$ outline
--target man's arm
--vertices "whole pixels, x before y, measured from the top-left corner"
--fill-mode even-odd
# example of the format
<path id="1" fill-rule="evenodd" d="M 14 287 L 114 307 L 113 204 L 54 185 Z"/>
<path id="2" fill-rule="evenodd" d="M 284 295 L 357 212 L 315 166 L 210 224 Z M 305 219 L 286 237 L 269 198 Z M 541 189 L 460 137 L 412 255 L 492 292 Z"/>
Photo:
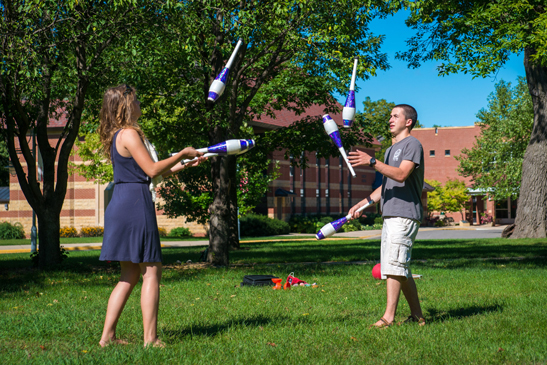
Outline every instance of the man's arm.
<path id="1" fill-rule="evenodd" d="M 372 192 L 370 196 L 364 199 L 355 205 L 350 209 L 348 214 L 352 216 L 351 220 L 352 219 L 355 219 L 361 216 L 363 212 L 356 212 L 359 208 L 371 201 L 373 201 L 375 204 L 379 202 L 381 198 L 381 187 L 378 187 L 377 189 Z"/>
<path id="2" fill-rule="evenodd" d="M 415 167 L 415 163 L 409 160 L 403 160 L 399 167 L 390 166 L 380 161 L 377 161 L 374 168 L 383 175 L 394 180 L 398 182 L 404 182 L 412 172 Z M 369 166 L 370 160 L 373 157 L 366 153 L 357 149 L 355 152 L 350 152 L 348 158 L 348 159 L 353 167 L 360 166 Z"/>

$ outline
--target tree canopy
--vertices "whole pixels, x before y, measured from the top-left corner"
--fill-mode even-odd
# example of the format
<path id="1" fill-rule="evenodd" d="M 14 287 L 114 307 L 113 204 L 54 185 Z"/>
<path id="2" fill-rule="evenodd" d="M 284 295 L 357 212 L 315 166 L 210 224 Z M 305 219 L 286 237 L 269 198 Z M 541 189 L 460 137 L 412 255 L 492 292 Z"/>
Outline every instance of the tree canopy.
<path id="1" fill-rule="evenodd" d="M 449 179 L 443 186 L 438 180 L 425 180 L 428 184 L 435 188 L 435 190 L 428 193 L 427 208 L 430 215 L 433 212 L 460 212 L 463 220 L 465 220 L 464 211 L 467 207 L 469 200 L 469 196 L 467 193 L 467 188 L 464 181 L 456 179 Z"/>
<path id="2" fill-rule="evenodd" d="M 440 75 L 458 72 L 471 73 L 474 77 L 491 75 L 504 65 L 512 54 L 524 53 L 524 64 L 528 89 L 531 96 L 534 110 L 534 122 L 530 139 L 523 161 L 521 186 L 513 238 L 534 237 L 545 237 L 547 233 L 547 162 L 544 157 L 547 152 L 547 9 L 544 1 L 531 0 L 471 1 L 454 1 L 419 0 L 405 2 L 411 13 L 406 23 L 418 32 L 408 40 L 409 49 L 398 53 L 398 57 L 409 62 L 409 66 L 417 67 L 424 61 L 430 60 L 441 61 L 438 70 Z"/>
<path id="3" fill-rule="evenodd" d="M 510 197 L 514 200 L 518 198 L 520 191 L 520 184 L 522 176 L 522 164 L 525 152 L 530 138 L 534 117 L 532 102 L 524 78 L 519 78 L 516 86 L 512 87 L 511 83 L 502 81 L 496 84 L 495 90 L 488 99 L 488 107 L 479 111 L 477 115 L 481 129 L 481 134 L 477 138 L 472 148 L 462 150 L 461 155 L 455 157 L 460 163 L 458 170 L 461 175 L 473 178 L 473 187 L 488 191 L 488 195 L 497 200 Z"/>
<path id="4" fill-rule="evenodd" d="M 133 28 L 148 26 L 141 16 L 147 4 L 135 8 L 130 1 L 30 1 L 2 1 L 0 7 L 1 64 L 0 69 L 0 89 L 4 127 L 2 131 L 23 194 L 37 215 L 38 221 L 39 253 L 40 266 L 44 267 L 59 263 L 62 258 L 59 243 L 60 214 L 67 190 L 68 171 L 67 166 L 71 150 L 78 135 L 86 98 L 103 90 L 118 67 L 122 67 L 128 60 L 119 50 L 115 55 L 108 52 L 112 46 L 122 50 L 129 42 L 129 33 L 138 38 L 138 32 Z M 48 126 L 51 119 L 66 120 L 58 139 L 51 144 Z M 44 174 L 42 185 L 37 180 L 37 157 L 33 153 L 31 133 L 36 135 L 37 149 L 42 157 Z"/>

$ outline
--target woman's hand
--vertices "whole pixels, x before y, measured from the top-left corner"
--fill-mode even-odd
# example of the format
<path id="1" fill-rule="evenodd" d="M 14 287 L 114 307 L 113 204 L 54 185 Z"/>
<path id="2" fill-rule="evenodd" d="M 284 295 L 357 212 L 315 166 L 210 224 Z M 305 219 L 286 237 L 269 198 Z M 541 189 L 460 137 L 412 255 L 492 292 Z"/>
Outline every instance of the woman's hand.
<path id="1" fill-rule="evenodd" d="M 184 155 L 183 159 L 192 159 L 196 157 L 199 157 L 203 155 L 203 153 L 196 150 L 195 148 L 191 147 L 186 147 L 180 152 Z"/>

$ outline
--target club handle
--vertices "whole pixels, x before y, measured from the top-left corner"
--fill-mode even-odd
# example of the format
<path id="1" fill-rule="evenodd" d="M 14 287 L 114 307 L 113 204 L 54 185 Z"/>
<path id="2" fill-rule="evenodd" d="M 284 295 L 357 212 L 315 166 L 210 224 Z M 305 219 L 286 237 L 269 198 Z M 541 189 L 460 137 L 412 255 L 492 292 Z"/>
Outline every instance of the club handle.
<path id="1" fill-rule="evenodd" d="M 356 210 L 356 214 L 358 212 L 360 212 L 369 207 L 375 204 L 376 203 L 372 200 L 370 200 L 364 205 Z M 349 213 L 346 217 L 346 219 L 351 219 L 352 215 L 350 214 Z"/>
<path id="2" fill-rule="evenodd" d="M 355 57 L 354 61 L 354 65 L 353 68 L 351 81 L 350 90 L 355 90 L 356 73 L 357 71 L 358 58 L 356 57 Z"/>
<path id="3" fill-rule="evenodd" d="M 233 52 L 225 66 L 227 68 L 231 68 L 231 66 L 236 56 L 239 49 L 242 44 L 242 39 L 239 39 Z"/>

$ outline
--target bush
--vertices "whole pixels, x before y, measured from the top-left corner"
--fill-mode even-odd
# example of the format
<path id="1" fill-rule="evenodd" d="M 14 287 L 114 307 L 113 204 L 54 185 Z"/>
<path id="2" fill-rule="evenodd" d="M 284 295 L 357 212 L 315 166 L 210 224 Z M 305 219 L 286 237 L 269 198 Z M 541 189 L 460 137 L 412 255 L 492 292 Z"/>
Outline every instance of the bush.
<path id="1" fill-rule="evenodd" d="M 162 237 L 167 237 L 167 232 L 165 228 L 161 227 L 158 228 L 159 234 L 159 236 Z"/>
<path id="2" fill-rule="evenodd" d="M 63 227 L 61 228 L 60 229 L 60 237 L 62 238 L 77 237 L 78 235 L 78 234 L 77 230 L 73 227 Z"/>
<path id="3" fill-rule="evenodd" d="M 94 226 L 96 227 L 82 227 L 80 231 L 80 236 L 83 237 L 102 237 L 104 233 L 104 228 L 99 226 Z"/>
<path id="4" fill-rule="evenodd" d="M 320 221 L 319 217 L 297 216 L 292 216 L 289 221 L 290 232 L 297 233 L 314 233 L 317 231 L 316 226 Z M 329 222 L 327 222 L 323 224 L 322 223 L 321 227 L 325 224 Z"/>
<path id="5" fill-rule="evenodd" d="M 383 225 L 383 218 L 380 216 L 376 217 L 374 220 L 374 224 L 378 224 Z"/>
<path id="6" fill-rule="evenodd" d="M 184 227 L 175 227 L 177 228 L 173 228 L 169 233 L 169 237 L 192 237 L 192 233 L 191 232 L 188 228 Z"/>
<path id="7" fill-rule="evenodd" d="M 349 221 L 341 227 L 341 231 L 343 232 L 347 232 L 358 231 L 362 229 L 362 227 L 358 219 L 354 219 L 354 220 Z"/>
<path id="8" fill-rule="evenodd" d="M 437 227 L 443 227 L 445 224 L 443 220 L 439 219 L 440 220 L 435 221 L 434 226 Z"/>
<path id="9" fill-rule="evenodd" d="M 376 223 L 376 219 L 379 218 L 381 219 L 381 214 L 368 212 L 366 212 L 359 218 L 359 222 L 363 225 L 367 226 L 371 226 Z"/>
<path id="10" fill-rule="evenodd" d="M 372 224 L 374 225 L 362 226 L 362 230 L 380 230 L 384 227 L 383 226 L 382 224 Z"/>
<path id="11" fill-rule="evenodd" d="M 481 215 L 480 220 L 481 224 L 493 223 L 493 217 L 487 213 L 485 212 L 484 211 Z"/>
<path id="12" fill-rule="evenodd" d="M 291 231 L 288 223 L 277 219 L 273 219 L 263 215 L 262 215 L 252 213 L 240 218 L 240 232 L 241 236 L 254 237 L 287 234 Z"/>
<path id="13" fill-rule="evenodd" d="M 8 222 L 4 222 L 0 223 L 0 239 L 20 239 L 25 238 L 25 233 L 23 227 L 20 222 L 14 222 L 16 223 L 12 224 Z"/>

